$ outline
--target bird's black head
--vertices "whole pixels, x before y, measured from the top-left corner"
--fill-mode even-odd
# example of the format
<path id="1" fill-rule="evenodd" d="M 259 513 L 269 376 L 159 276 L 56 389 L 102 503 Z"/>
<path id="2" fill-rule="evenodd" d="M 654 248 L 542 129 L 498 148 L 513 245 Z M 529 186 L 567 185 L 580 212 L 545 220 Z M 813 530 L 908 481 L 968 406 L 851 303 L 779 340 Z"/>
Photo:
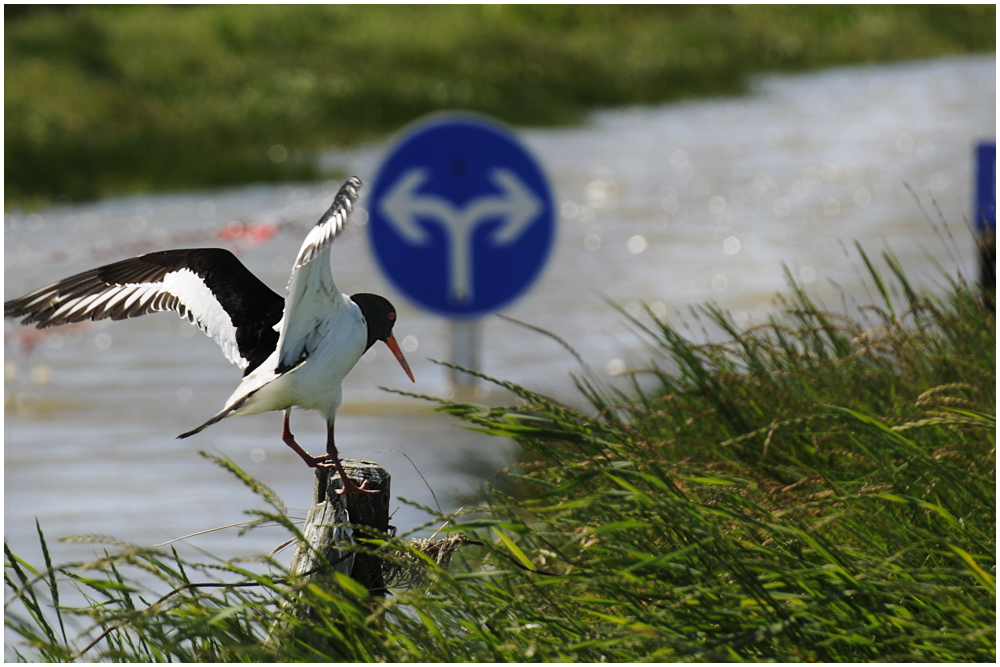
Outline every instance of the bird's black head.
<path id="1" fill-rule="evenodd" d="M 350 297 L 360 308 L 367 323 L 368 333 L 366 351 L 377 341 L 385 341 L 392 335 L 392 331 L 396 318 L 396 311 L 390 302 L 382 296 L 365 293 L 358 293 Z"/>
<path id="2" fill-rule="evenodd" d="M 366 351 L 377 341 L 381 340 L 389 347 L 411 381 L 415 381 L 409 366 L 398 345 L 392 333 L 396 318 L 396 311 L 388 300 L 378 295 L 365 293 L 359 293 L 350 297 L 359 307 L 367 323 L 368 334 Z"/>

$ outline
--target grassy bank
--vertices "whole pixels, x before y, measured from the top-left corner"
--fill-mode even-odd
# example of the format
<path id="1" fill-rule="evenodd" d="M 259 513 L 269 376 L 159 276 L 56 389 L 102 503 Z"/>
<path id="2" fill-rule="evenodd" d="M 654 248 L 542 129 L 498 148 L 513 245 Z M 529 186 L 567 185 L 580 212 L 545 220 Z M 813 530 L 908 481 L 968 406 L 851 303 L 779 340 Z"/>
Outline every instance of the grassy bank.
<path id="1" fill-rule="evenodd" d="M 570 410 L 523 388 L 500 382 L 520 400 L 505 408 L 440 402 L 439 409 L 491 434 L 515 438 L 523 447 L 522 462 L 506 473 L 519 487 L 512 497 L 495 492 L 447 531 L 462 531 L 483 546 L 466 546 L 448 570 L 420 558 L 423 584 L 380 601 L 332 572 L 311 583 L 253 574 L 239 563 L 193 563 L 165 551 L 123 546 L 99 563 L 34 570 L 7 553 L 8 604 L 4 623 L 30 642 L 24 657 L 51 660 L 78 658 L 90 639 L 68 636 L 62 625 L 108 631 L 87 656 L 131 660 L 637 661 L 641 660 L 994 661 L 996 656 L 995 304 L 959 280 L 942 299 L 912 289 L 892 255 L 884 255 L 883 273 L 862 253 L 883 306 L 864 309 L 854 320 L 833 314 L 796 289 L 768 324 L 740 331 L 726 315 L 706 306 L 697 316 L 729 332 L 725 343 L 694 345 L 656 318 L 633 322 L 651 344 L 653 388 L 611 393 L 584 369 L 578 384 L 595 408 L 590 415 Z M 95 604 L 82 610 L 64 609 L 58 623 L 47 609 L 69 583 L 89 593 Z M 272 509 L 257 518 L 278 521 L 297 531 L 272 493 L 255 485 Z M 138 590 L 131 571 L 155 574 L 161 583 L 157 591 Z M 410 550 L 403 538 L 386 536 L 380 543 L 388 561 L 403 562 L 387 549 Z M 272 645 L 262 640 L 279 619 L 292 629 Z M 313 609 L 308 622 L 289 613 L 279 599 Z"/>
<path id="2" fill-rule="evenodd" d="M 485 112 L 517 125 L 549 125 L 576 122 L 589 108 L 738 93 L 752 74 L 995 50 L 995 6 L 672 7 L 495 6 L 405 7 L 345 6 L 68 7 L 53 9 L 5 7 L 5 198 L 18 203 L 84 199 L 129 192 L 207 187 L 317 177 L 313 157 L 317 150 L 381 137 L 429 111 L 458 108 Z"/>

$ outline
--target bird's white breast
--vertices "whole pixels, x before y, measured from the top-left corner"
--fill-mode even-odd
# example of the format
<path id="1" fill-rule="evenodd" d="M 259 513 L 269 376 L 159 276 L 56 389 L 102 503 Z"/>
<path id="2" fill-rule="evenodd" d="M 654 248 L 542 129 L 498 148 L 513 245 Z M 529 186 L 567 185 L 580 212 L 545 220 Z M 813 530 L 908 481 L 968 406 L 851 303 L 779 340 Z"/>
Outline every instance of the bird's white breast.
<path id="1" fill-rule="evenodd" d="M 340 386 L 343 379 L 363 355 L 367 339 L 367 328 L 360 309 L 350 300 L 350 309 L 332 312 L 318 323 L 316 335 L 307 346 L 308 356 L 305 364 L 293 373 L 298 395 L 296 405 L 306 409 L 315 409 L 332 416 L 340 403 Z M 333 391 L 336 395 L 334 402 Z"/>
<path id="2" fill-rule="evenodd" d="M 348 299 L 349 308 L 331 310 L 316 318 L 313 328 L 306 334 L 305 349 L 307 353 L 305 363 L 294 370 L 281 375 L 275 371 L 279 363 L 279 349 L 275 351 L 259 368 L 246 377 L 227 402 L 230 406 L 251 392 L 252 396 L 237 410 L 235 414 L 253 414 L 295 406 L 320 412 L 331 422 L 340 405 L 342 397 L 341 386 L 342 380 L 364 354 L 367 341 L 367 327 L 359 307 Z"/>

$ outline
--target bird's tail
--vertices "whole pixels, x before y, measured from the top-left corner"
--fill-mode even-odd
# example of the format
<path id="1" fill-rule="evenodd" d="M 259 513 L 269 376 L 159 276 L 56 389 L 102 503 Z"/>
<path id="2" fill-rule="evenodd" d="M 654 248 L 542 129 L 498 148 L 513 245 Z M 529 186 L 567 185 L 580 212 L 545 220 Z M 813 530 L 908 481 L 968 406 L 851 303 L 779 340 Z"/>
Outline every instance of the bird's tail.
<path id="1" fill-rule="evenodd" d="M 254 392 L 244 396 L 234 403 L 227 407 L 207 421 L 193 430 L 180 434 L 176 439 L 183 439 L 199 433 L 208 427 L 220 421 L 242 406 L 243 404 Z"/>

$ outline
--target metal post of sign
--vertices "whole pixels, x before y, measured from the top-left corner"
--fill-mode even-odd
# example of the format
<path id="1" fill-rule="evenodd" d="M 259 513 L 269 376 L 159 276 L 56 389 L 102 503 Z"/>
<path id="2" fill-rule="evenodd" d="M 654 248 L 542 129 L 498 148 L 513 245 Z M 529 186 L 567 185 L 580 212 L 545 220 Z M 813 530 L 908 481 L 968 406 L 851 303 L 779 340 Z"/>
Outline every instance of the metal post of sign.
<path id="1" fill-rule="evenodd" d="M 452 363 L 473 370 L 480 370 L 481 318 L 455 318 L 451 320 L 452 326 Z M 457 397 L 461 391 L 474 388 L 478 381 L 476 377 L 452 368 L 451 379 L 452 387 L 455 391 Z"/>

